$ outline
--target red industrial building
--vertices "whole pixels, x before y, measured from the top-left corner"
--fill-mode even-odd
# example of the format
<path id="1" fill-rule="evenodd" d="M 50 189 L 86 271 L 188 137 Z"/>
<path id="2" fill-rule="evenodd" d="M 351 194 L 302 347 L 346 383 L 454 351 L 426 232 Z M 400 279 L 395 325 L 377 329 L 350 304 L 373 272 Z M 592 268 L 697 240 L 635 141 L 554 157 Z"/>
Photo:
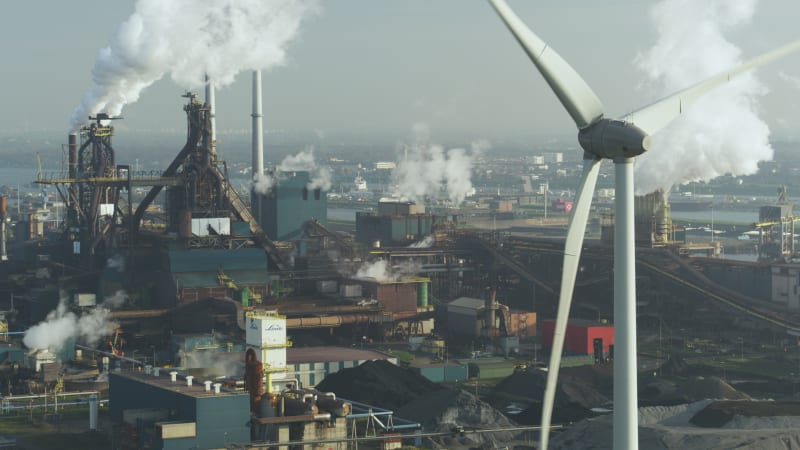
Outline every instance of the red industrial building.
<path id="1" fill-rule="evenodd" d="M 596 354 L 595 348 L 601 348 L 604 356 L 609 354 L 610 346 L 614 344 L 614 325 L 585 320 L 573 319 L 568 321 L 565 337 L 564 348 L 568 353 L 579 354 Z M 542 343 L 543 347 L 548 349 L 552 348 L 554 330 L 555 324 L 555 320 L 544 320 L 542 323 Z"/>

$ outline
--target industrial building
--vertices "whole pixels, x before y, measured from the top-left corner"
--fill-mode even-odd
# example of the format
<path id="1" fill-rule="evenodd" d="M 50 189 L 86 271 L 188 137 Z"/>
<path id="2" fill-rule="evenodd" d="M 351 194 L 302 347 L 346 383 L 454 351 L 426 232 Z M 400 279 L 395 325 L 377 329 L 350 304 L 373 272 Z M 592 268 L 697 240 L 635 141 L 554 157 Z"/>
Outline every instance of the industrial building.
<path id="1" fill-rule="evenodd" d="M 325 227 L 327 223 L 327 193 L 319 187 L 313 187 L 311 176 L 308 171 L 296 171 L 294 172 L 278 172 L 270 174 L 275 180 L 275 184 L 266 195 L 259 194 L 252 200 L 260 214 L 256 219 L 270 239 L 277 241 L 290 241 L 297 240 L 303 237 L 306 222 L 313 220 Z"/>
<path id="2" fill-rule="evenodd" d="M 413 202 L 393 199 L 381 199 L 378 204 L 378 213 L 356 212 L 356 242 L 372 247 L 390 246 L 404 246 L 420 240 L 432 233 L 436 218 L 430 214 L 426 214 L 424 205 L 418 205 Z"/>
<path id="3" fill-rule="evenodd" d="M 324 347 L 298 349 L 287 359 L 287 349 L 291 344 L 286 335 L 286 318 L 273 312 L 251 312 L 246 315 L 246 352 L 237 352 L 244 369 L 244 382 L 231 377 L 195 376 L 185 369 L 169 369 L 147 366 L 141 371 L 112 373 L 110 377 L 111 418 L 114 425 L 115 441 L 134 448 L 160 448 L 164 449 L 193 448 L 220 448 L 230 445 L 244 445 L 305 440 L 337 439 L 342 441 L 331 445 L 336 448 L 346 448 L 346 439 L 359 433 L 355 420 L 367 417 L 362 413 L 354 414 L 352 403 L 337 398 L 335 394 L 315 391 L 313 387 L 329 374 L 345 368 L 355 367 L 368 360 L 385 359 L 396 364 L 396 359 L 371 350 Z M 173 339 L 178 349 L 186 354 L 216 348 L 213 336 L 183 336 Z"/>
<path id="4" fill-rule="evenodd" d="M 596 360 L 601 360 L 611 353 L 614 345 L 614 327 L 610 324 L 577 319 L 570 319 L 567 325 L 564 341 L 564 350 L 570 354 L 577 355 L 594 355 Z M 552 348 L 555 325 L 555 320 L 544 320 L 541 324 L 541 332 L 542 344 L 545 349 Z"/>
<path id="5" fill-rule="evenodd" d="M 111 419 L 114 424 L 115 442 L 124 442 L 132 448 L 158 448 L 166 450 L 192 448 L 220 448 L 230 443 L 250 441 L 250 395 L 246 392 L 235 392 L 221 388 L 221 384 L 203 380 L 193 381 L 193 376 L 177 378 L 177 372 L 168 373 L 165 369 L 157 369 L 140 372 L 112 373 L 109 378 L 109 395 L 111 399 Z"/>
<path id="6" fill-rule="evenodd" d="M 447 304 L 447 317 L 448 331 L 451 337 L 462 340 L 466 339 L 488 341 L 497 347 L 500 352 L 507 356 L 519 351 L 520 339 L 536 336 L 536 313 L 526 311 L 511 311 L 508 306 L 497 303 L 495 292 L 492 292 L 485 300 L 463 297 L 454 300 Z"/>

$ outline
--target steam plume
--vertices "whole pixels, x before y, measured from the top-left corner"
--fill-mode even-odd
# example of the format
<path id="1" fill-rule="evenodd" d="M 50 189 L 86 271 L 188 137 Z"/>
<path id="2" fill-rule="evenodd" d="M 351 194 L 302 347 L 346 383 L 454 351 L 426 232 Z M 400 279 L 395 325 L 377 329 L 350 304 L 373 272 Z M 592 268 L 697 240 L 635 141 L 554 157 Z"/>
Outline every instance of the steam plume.
<path id="1" fill-rule="evenodd" d="M 415 136 L 415 143 L 407 158 L 401 158 L 392 174 L 393 181 L 396 187 L 394 194 L 399 197 L 404 197 L 417 202 L 422 202 L 427 197 L 437 198 L 440 192 L 446 192 L 446 196 L 454 206 L 460 205 L 473 189 L 471 178 L 473 166 L 476 159 L 482 152 L 491 147 L 487 140 L 474 141 L 469 151 L 462 148 L 457 148 L 446 150 L 441 145 L 430 145 L 430 132 L 425 124 L 415 124 L 412 130 Z"/>
<path id="2" fill-rule="evenodd" d="M 55 352 L 59 352 L 65 344 L 68 339 L 75 339 L 85 343 L 89 346 L 96 346 L 102 338 L 113 333 L 118 325 L 110 320 L 110 309 L 119 306 L 127 296 L 123 291 L 119 291 L 112 296 L 108 298 L 100 305 L 88 312 L 78 315 L 68 309 L 68 300 L 67 296 L 62 296 L 56 309 L 50 312 L 44 321 L 26 330 L 23 340 L 23 344 L 30 349 L 49 349 Z"/>
<path id="3" fill-rule="evenodd" d="M 120 114 L 124 105 L 137 101 L 142 90 L 168 74 L 178 85 L 195 88 L 203 85 L 205 72 L 220 87 L 230 84 L 241 70 L 266 70 L 285 63 L 285 46 L 297 33 L 303 19 L 317 10 L 317 0 L 137 0 L 134 13 L 119 28 L 108 46 L 99 51 L 92 72 L 94 87 L 84 95 L 81 103 L 72 114 L 71 128 L 76 129 L 91 115 L 102 111 L 114 116 Z"/>
<path id="4" fill-rule="evenodd" d="M 276 174 L 262 174 L 254 176 L 253 185 L 254 190 L 260 194 L 265 195 L 273 188 L 277 181 L 275 177 L 280 177 L 281 172 L 308 171 L 310 176 L 310 180 L 307 186 L 309 190 L 320 189 L 327 192 L 331 187 L 331 172 L 329 168 L 320 166 L 316 162 L 312 149 L 307 149 L 295 155 L 287 155 L 283 160 L 276 168 Z"/>
<path id="5" fill-rule="evenodd" d="M 773 151 L 769 143 L 769 128 L 755 113 L 757 98 L 767 91 L 752 73 L 742 75 L 736 80 L 709 93 L 669 126 L 654 136 L 652 149 L 636 160 L 636 184 L 638 193 L 646 193 L 661 188 L 668 192 L 673 185 L 697 181 L 707 181 L 724 174 L 745 175 L 756 173 L 758 161 L 772 159 Z M 755 11 L 757 0 L 715 0 L 700 2 L 689 0 L 663 0 L 652 8 L 651 15 L 659 34 L 657 44 L 636 58 L 636 65 L 646 73 L 651 84 L 662 84 L 664 96 L 743 62 L 740 49 L 725 39 L 724 32 L 728 29 L 748 22 Z"/>
<path id="6" fill-rule="evenodd" d="M 415 276 L 422 270 L 422 265 L 413 260 L 409 260 L 391 267 L 386 260 L 377 260 L 372 262 L 365 262 L 358 270 L 355 276 L 357 278 L 374 278 L 377 282 L 397 281 L 405 277 Z"/>
<path id="7" fill-rule="evenodd" d="M 408 246 L 411 248 L 428 248 L 432 247 L 435 242 L 435 237 L 432 235 L 427 235 L 423 240 L 416 242 L 413 243 Z"/>

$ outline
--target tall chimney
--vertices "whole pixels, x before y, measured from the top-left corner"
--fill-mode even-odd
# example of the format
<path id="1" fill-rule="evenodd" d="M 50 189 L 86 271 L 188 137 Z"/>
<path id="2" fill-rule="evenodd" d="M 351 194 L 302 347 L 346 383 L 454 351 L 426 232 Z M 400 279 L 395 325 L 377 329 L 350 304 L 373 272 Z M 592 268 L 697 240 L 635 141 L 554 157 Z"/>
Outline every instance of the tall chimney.
<path id="1" fill-rule="evenodd" d="M 77 133 L 70 133 L 68 136 L 68 178 L 72 179 L 76 178 L 77 174 Z"/>
<path id="2" fill-rule="evenodd" d="M 78 175 L 78 155 L 77 133 L 70 133 L 68 136 L 68 179 L 75 180 Z M 67 227 L 75 227 L 78 220 L 78 207 L 76 201 L 78 194 L 76 183 L 70 182 L 67 199 Z"/>
<path id="3" fill-rule="evenodd" d="M 211 131 L 209 147 L 211 153 L 215 155 L 216 153 L 216 142 L 215 103 L 215 92 L 214 81 L 206 73 L 205 78 L 205 100 L 209 107 L 209 112 L 211 127 Z"/>
<path id="4" fill-rule="evenodd" d="M 263 125 L 261 79 L 261 70 L 254 70 L 252 80 L 253 80 L 252 93 L 252 169 L 253 180 L 257 176 L 262 174 L 264 165 L 263 160 Z"/>
<path id="5" fill-rule="evenodd" d="M 4 194 L 0 198 L 0 221 L 2 221 L 0 224 L 0 261 L 8 261 L 6 243 L 6 220 L 7 198 Z"/>

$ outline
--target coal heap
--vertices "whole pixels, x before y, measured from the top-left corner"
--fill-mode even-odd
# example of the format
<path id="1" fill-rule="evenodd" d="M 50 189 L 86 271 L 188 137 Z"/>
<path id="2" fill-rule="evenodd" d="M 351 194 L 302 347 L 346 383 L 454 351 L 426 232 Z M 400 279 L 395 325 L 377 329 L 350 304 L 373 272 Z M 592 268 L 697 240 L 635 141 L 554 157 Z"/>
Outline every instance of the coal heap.
<path id="1" fill-rule="evenodd" d="M 446 388 L 435 383 L 407 368 L 403 368 L 384 360 L 367 361 L 357 367 L 345 369 L 329 375 L 317 386 L 318 390 L 325 392 L 333 392 L 338 396 L 346 399 L 377 406 L 385 409 L 396 410 L 408 403 L 420 397 L 426 396 Z"/>
<path id="2" fill-rule="evenodd" d="M 609 399 L 603 393 L 612 383 L 610 374 L 603 370 L 590 366 L 561 368 L 554 404 L 553 423 L 564 423 L 573 422 L 593 415 L 591 408 L 598 407 L 608 403 Z M 492 395 L 493 403 L 497 405 L 509 401 L 523 403 L 526 407 L 518 414 L 510 416 L 519 423 L 529 425 L 538 425 L 541 421 L 541 402 L 544 394 L 547 372 L 530 369 L 517 371 L 497 384 Z"/>
<path id="3" fill-rule="evenodd" d="M 472 394 L 465 391 L 436 384 L 415 372 L 383 360 L 364 362 L 361 366 L 340 371 L 326 377 L 316 388 L 321 391 L 334 392 L 339 397 L 392 410 L 400 417 L 420 423 L 426 431 L 448 432 L 460 427 L 466 430 L 480 428 L 506 428 L 514 425 L 501 413 Z M 450 449 L 473 448 L 497 448 L 515 437 L 509 432 L 478 434 L 468 433 L 462 434 L 458 433 L 435 439 L 438 445 Z"/>

